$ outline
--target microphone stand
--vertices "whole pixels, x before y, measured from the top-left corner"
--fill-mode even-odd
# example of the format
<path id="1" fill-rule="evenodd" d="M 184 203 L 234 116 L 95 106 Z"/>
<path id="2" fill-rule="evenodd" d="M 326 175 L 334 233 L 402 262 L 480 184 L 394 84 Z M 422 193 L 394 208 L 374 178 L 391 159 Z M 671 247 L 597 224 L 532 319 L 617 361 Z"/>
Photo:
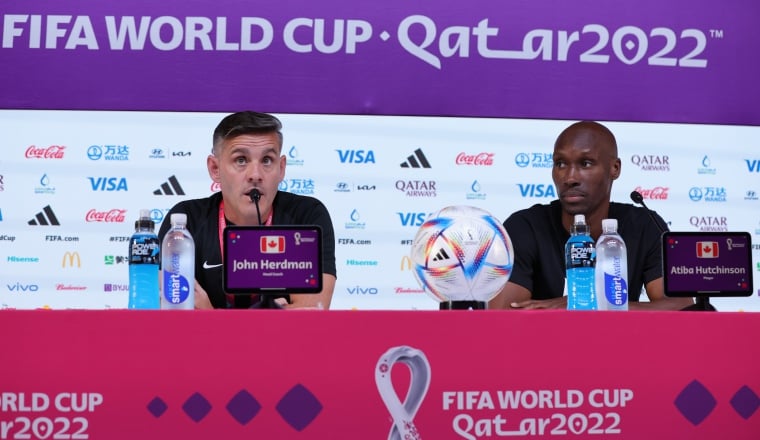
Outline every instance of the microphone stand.
<path id="1" fill-rule="evenodd" d="M 260 293 L 258 302 L 252 304 L 250 308 L 255 309 L 285 309 L 274 301 L 275 298 L 269 295 Z M 249 195 L 256 208 L 258 222 L 261 227 L 262 224 L 261 214 L 260 211 L 259 202 L 261 195 L 260 191 L 254 187 L 250 192 Z"/>

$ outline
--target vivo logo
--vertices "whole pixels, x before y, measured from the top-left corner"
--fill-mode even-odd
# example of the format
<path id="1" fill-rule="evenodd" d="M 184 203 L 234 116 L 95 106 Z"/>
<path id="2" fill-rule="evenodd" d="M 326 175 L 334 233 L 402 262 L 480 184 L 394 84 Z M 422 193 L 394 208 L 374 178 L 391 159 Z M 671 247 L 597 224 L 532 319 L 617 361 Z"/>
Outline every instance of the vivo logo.
<path id="1" fill-rule="evenodd" d="M 556 197 L 555 189 L 553 185 L 535 184 L 518 184 L 522 197 Z"/>
<path id="2" fill-rule="evenodd" d="M 35 292 L 39 290 L 38 285 L 34 284 L 25 285 L 17 282 L 13 285 L 6 285 L 9 291 L 14 292 Z"/>
<path id="3" fill-rule="evenodd" d="M 336 150 L 339 156 L 340 163 L 375 163 L 375 159 L 374 154 L 372 150 L 364 151 L 366 150 Z"/>
<path id="4" fill-rule="evenodd" d="M 109 177 L 111 178 L 101 177 L 96 178 L 94 177 L 88 177 L 92 187 L 92 191 L 128 191 L 126 178 L 121 178 Z"/>
<path id="5" fill-rule="evenodd" d="M 402 226 L 410 226 L 412 227 L 417 226 L 421 226 L 429 214 L 422 212 L 406 212 L 408 213 L 396 212 L 399 216 L 400 220 Z"/>
<path id="6" fill-rule="evenodd" d="M 378 294 L 378 289 L 373 287 L 365 288 L 364 288 L 360 286 L 356 286 L 352 288 L 351 287 L 347 288 L 347 292 L 350 294 L 360 294 L 365 295 L 367 294 L 374 295 Z"/>

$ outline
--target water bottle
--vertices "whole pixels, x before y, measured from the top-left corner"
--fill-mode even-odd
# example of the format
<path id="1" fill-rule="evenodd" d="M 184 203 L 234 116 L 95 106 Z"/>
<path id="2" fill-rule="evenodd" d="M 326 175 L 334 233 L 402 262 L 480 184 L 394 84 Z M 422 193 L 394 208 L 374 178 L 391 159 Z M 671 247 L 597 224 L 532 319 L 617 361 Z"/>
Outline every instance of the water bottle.
<path id="1" fill-rule="evenodd" d="M 135 223 L 135 230 L 130 239 L 128 256 L 129 272 L 129 288 L 128 309 L 159 309 L 159 255 L 160 247 L 159 240 L 154 231 L 155 225 L 150 218 L 150 211 L 143 208 L 140 212 L 140 217 Z"/>
<path id="2" fill-rule="evenodd" d="M 596 293 L 598 304 L 600 310 L 628 310 L 627 255 L 626 246 L 622 238 L 617 232 L 617 219 L 603 219 L 602 224 L 603 231 L 596 244 L 596 260 L 595 273 Z"/>
<path id="3" fill-rule="evenodd" d="M 164 237 L 161 247 L 162 284 L 161 295 L 161 309 L 194 309 L 195 263 L 195 248 L 193 238 L 186 228 L 187 216 L 183 213 L 175 213 L 170 216 L 171 227 Z"/>
<path id="4" fill-rule="evenodd" d="M 565 250 L 566 277 L 568 296 L 567 306 L 568 310 L 597 310 L 597 304 L 594 284 L 595 244 L 589 233 L 589 229 L 585 222 L 585 216 L 581 214 L 575 214 L 571 236 L 566 243 Z"/>

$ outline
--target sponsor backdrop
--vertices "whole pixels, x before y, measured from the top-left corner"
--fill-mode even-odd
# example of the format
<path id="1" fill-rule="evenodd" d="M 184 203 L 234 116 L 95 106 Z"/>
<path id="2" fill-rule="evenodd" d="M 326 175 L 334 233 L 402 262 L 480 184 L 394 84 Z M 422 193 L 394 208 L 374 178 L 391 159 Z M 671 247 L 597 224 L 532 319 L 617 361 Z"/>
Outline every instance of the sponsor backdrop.
<path id="1" fill-rule="evenodd" d="M 0 131 L 5 132 L 0 170 L 0 259 L 0 302 L 4 307 L 27 308 L 117 308 L 127 306 L 127 242 L 141 208 L 150 209 L 157 224 L 172 205 L 183 199 L 206 196 L 215 191 L 204 164 L 211 147 L 211 132 L 224 114 L 209 113 L 46 111 L 0 111 Z M 434 309 L 438 305 L 420 289 L 411 271 L 408 256 L 414 234 L 429 214 L 447 205 L 465 204 L 484 208 L 502 221 L 513 211 L 556 198 L 551 176 L 553 140 L 568 121 L 497 119 L 282 114 L 288 168 L 280 190 L 319 197 L 329 207 L 335 229 L 338 277 L 333 306 L 338 309 Z M 760 127 L 609 122 L 618 139 L 623 176 L 613 185 L 613 200 L 628 202 L 631 190 L 642 192 L 646 204 L 664 217 L 675 231 L 750 231 L 756 244 L 760 239 Z M 748 298 L 713 300 L 720 310 L 760 310 L 760 298 L 755 294 Z M 755 291 L 760 287 L 760 251 L 755 243 Z"/>
<path id="2" fill-rule="evenodd" d="M 336 0 L 315 3 L 297 0 L 275 3 L 223 0 L 213 2 L 129 1 L 113 4 L 82 0 L 53 5 L 39 0 L 9 0 L 0 5 L 0 128 L 3 134 L 0 179 L 0 306 L 11 308 L 116 308 L 126 306 L 128 238 L 140 208 L 148 208 L 158 222 L 172 205 L 185 198 L 206 196 L 214 191 L 204 166 L 213 128 L 225 113 L 245 109 L 274 112 L 283 118 L 288 171 L 281 190 L 317 196 L 329 206 L 336 231 L 338 275 L 333 307 L 341 309 L 428 309 L 437 307 L 417 286 L 406 257 L 417 228 L 431 212 L 448 205 L 468 204 L 484 208 L 502 220 L 514 210 L 552 200 L 557 195 L 550 178 L 552 141 L 571 119 L 608 120 L 619 138 L 623 175 L 614 187 L 614 199 L 625 203 L 634 188 L 678 231 L 748 230 L 760 242 L 759 87 L 760 53 L 759 3 L 748 0 L 729 0 L 722 3 L 642 0 L 633 5 L 597 0 L 574 2 L 481 0 L 477 3 L 388 1 L 370 4 Z M 760 297 L 714 301 L 720 310 L 760 310 Z"/>

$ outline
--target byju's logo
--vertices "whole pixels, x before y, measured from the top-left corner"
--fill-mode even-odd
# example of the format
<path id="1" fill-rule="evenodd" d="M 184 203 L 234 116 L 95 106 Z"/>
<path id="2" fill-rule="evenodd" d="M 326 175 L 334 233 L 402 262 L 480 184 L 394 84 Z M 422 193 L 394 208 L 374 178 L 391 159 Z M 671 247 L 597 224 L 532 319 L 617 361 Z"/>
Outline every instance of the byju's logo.
<path id="1" fill-rule="evenodd" d="M 129 147 L 125 145 L 91 145 L 87 151 L 87 155 L 90 160 L 98 160 L 102 159 L 108 161 L 125 161 L 129 160 Z"/>
<path id="2" fill-rule="evenodd" d="M 727 192 L 725 187 L 692 187 L 689 191 L 689 198 L 695 202 L 703 201 L 708 202 L 727 202 Z"/>
<path id="3" fill-rule="evenodd" d="M 93 191 L 128 191 L 128 187 L 126 178 L 122 177 L 88 177 Z"/>
<path id="4" fill-rule="evenodd" d="M 167 181 L 161 184 L 160 188 L 153 192 L 154 195 L 186 195 L 176 176 L 172 175 Z"/>
<path id="5" fill-rule="evenodd" d="M 748 168 L 748 171 L 751 172 L 760 173 L 760 159 L 755 159 L 751 160 L 749 159 L 745 159 L 745 162 Z"/>
<path id="6" fill-rule="evenodd" d="M 523 168 L 530 166 L 533 168 L 553 168 L 553 153 L 539 153 L 535 152 L 531 153 L 520 152 L 515 157 L 515 163 L 518 167 Z"/>
<path id="7" fill-rule="evenodd" d="M 416 149 L 413 154 L 408 156 L 406 160 L 399 165 L 403 168 L 432 168 L 429 162 L 421 149 Z"/>
<path id="8" fill-rule="evenodd" d="M 334 150 L 338 153 L 339 161 L 342 163 L 354 163 L 356 164 L 375 163 L 375 158 L 373 150 Z"/>
<path id="9" fill-rule="evenodd" d="M 46 226 L 50 225 L 55 226 L 61 226 L 57 218 L 50 205 L 46 205 L 41 212 L 37 213 L 33 219 L 28 221 L 28 225 L 37 225 Z"/>
<path id="10" fill-rule="evenodd" d="M 524 198 L 528 197 L 533 198 L 556 198 L 555 188 L 553 184 L 534 184 L 517 184 L 519 188 L 522 197 Z"/>

